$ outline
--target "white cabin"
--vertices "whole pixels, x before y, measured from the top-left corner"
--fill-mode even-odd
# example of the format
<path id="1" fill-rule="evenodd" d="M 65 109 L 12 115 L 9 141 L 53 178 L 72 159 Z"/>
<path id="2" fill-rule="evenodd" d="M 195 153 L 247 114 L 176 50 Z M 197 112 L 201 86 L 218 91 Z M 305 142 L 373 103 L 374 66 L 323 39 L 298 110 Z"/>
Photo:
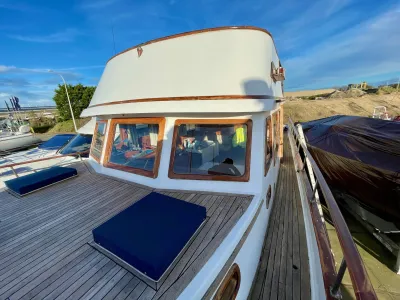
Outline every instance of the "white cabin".
<path id="1" fill-rule="evenodd" d="M 138 183 L 152 188 L 254 195 L 249 207 L 215 254 L 183 292 L 182 299 L 187 299 L 188 295 L 196 295 L 201 298 L 219 271 L 216 267 L 225 263 L 223 257 L 228 258 L 255 216 L 259 215 L 256 228 L 250 233 L 257 242 L 248 245 L 239 252 L 237 263 L 241 269 L 242 282 L 238 298 L 245 298 L 249 293 L 258 263 L 264 235 L 268 221 L 269 209 L 260 203 L 274 198 L 276 182 L 282 154 L 282 115 L 283 83 L 272 76 L 281 65 L 270 33 L 262 29 L 250 27 L 228 27 L 186 33 L 151 41 L 129 49 L 111 58 L 108 62 L 89 107 L 81 113 L 83 117 L 97 117 L 97 124 L 89 163 L 98 173 Z M 218 170 L 219 165 L 228 165 L 223 160 L 231 158 L 235 169 Z M 239 174 L 227 174 L 235 171 Z"/>

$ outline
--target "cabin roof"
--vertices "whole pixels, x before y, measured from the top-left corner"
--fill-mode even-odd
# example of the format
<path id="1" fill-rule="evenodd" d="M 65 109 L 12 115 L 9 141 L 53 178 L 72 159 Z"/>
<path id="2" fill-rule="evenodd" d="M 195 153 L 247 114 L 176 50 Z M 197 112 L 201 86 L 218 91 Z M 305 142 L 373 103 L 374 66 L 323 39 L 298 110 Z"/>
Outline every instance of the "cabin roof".
<path id="1" fill-rule="evenodd" d="M 242 112 L 258 112 L 271 110 L 276 102 L 283 99 L 283 83 L 272 78 L 272 69 L 280 64 L 271 34 L 264 29 L 248 26 L 222 27 L 188 32 L 165 37 L 146 42 L 128 49 L 111 58 L 108 62 L 89 106 L 81 115 L 86 117 L 102 115 L 175 113 Z"/>
<path id="2" fill-rule="evenodd" d="M 150 40 L 146 42 L 133 46 L 118 53 L 111 57 L 107 62 L 108 62 L 114 58 L 126 52 L 136 49 L 140 47 L 159 42 L 167 40 L 186 36 L 195 34 L 199 34 L 209 32 L 215 31 L 234 30 L 244 30 L 242 29 L 250 30 L 254 30 L 263 32 L 267 34 L 272 38 L 273 38 L 272 34 L 267 30 L 266 29 L 254 26 L 242 25 L 244 26 L 225 26 L 210 28 L 196 30 L 184 32 Z"/>

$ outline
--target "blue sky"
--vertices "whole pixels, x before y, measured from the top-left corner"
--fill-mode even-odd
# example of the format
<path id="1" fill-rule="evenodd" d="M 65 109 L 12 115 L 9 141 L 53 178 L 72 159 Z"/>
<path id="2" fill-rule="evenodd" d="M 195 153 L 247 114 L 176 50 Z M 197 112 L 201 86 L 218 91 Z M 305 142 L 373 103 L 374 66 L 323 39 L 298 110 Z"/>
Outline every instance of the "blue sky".
<path id="1" fill-rule="evenodd" d="M 397 79 L 400 75 L 400 0 L 282 0 L 278 1 L 262 0 L 144 0 L 140 1 L 116 0 L 84 0 L 80 1 L 44 0 L 27 1 L 9 0 L 0 0 L 0 107 L 4 107 L 4 100 L 13 95 L 20 97 L 22 105 L 52 105 L 53 92 L 61 78 L 45 71 L 51 69 L 62 73 L 69 84 L 80 82 L 87 85 L 96 85 L 108 58 L 114 54 L 112 38 L 112 27 L 114 27 L 116 51 L 121 51 L 136 44 L 162 36 L 209 27 L 232 25 L 252 25 L 266 28 L 273 34 L 280 57 L 287 71 L 286 90 L 325 88 L 365 80 L 370 83 Z"/>

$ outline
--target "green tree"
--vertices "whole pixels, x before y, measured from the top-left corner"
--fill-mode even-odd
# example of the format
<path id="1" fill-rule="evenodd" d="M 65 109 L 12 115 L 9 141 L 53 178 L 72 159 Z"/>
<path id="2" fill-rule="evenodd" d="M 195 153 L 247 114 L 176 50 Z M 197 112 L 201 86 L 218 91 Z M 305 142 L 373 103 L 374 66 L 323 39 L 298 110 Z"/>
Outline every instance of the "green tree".
<path id="1" fill-rule="evenodd" d="M 82 84 L 72 85 L 68 84 L 67 87 L 69 96 L 71 103 L 72 108 L 75 118 L 79 118 L 82 111 L 87 108 L 94 93 L 96 87 L 90 86 L 83 86 Z M 53 98 L 62 120 L 68 120 L 72 118 L 64 85 L 59 84 L 55 92 L 55 94 Z"/>

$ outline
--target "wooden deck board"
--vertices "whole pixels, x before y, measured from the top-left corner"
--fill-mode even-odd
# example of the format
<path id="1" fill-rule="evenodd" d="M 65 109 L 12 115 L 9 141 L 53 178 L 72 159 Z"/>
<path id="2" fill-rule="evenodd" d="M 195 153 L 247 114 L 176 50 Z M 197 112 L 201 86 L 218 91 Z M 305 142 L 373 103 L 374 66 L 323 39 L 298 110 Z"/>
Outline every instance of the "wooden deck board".
<path id="1" fill-rule="evenodd" d="M 154 190 L 133 183 L 97 174 L 85 164 L 77 164 L 78 177 L 41 190 L 21 198 L 16 197 L 4 191 L 0 191 L 0 299 L 80 299 L 136 299 L 145 300 L 163 298 L 169 299 L 177 297 L 202 267 L 246 210 L 254 196 L 187 191 L 155 191 L 206 207 L 207 211 L 207 219 L 205 224 L 165 281 L 157 291 L 148 286 L 135 276 L 87 244 L 93 240 L 91 231 L 110 218 L 142 198 Z"/>
<path id="2" fill-rule="evenodd" d="M 276 193 L 265 238 L 259 265 L 249 299 L 310 299 L 311 295 L 310 286 L 309 265 L 302 208 L 296 175 L 288 138 L 285 134 L 284 151 L 284 156 L 282 160 Z"/>

